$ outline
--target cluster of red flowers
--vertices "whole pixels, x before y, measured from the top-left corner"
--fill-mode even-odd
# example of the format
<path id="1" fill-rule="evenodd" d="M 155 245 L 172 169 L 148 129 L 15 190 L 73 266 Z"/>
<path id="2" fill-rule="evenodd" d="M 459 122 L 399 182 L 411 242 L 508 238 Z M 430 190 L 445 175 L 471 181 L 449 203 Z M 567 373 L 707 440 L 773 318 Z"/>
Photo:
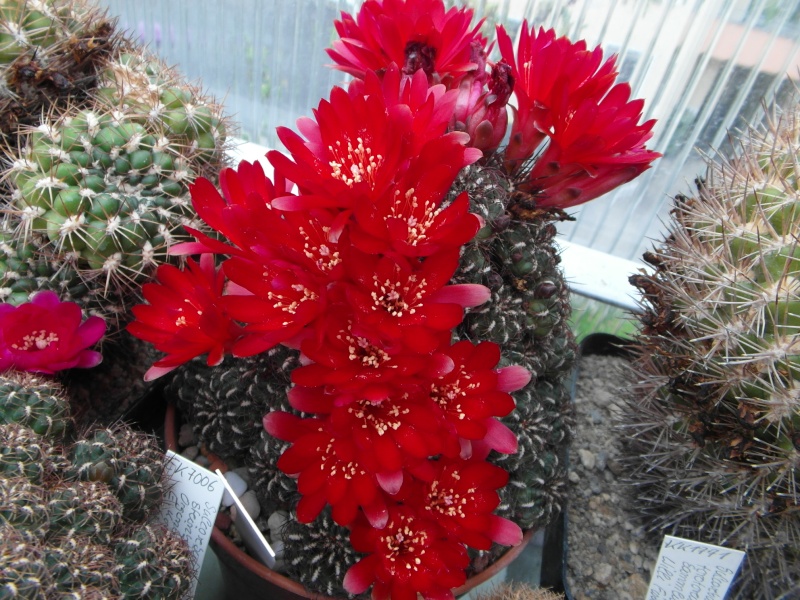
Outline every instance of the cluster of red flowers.
<path id="1" fill-rule="evenodd" d="M 329 504 L 336 523 L 350 527 L 353 548 L 368 555 L 349 570 L 343 584 L 353 594 L 372 588 L 375 598 L 452 598 L 451 588 L 463 583 L 468 562 L 465 545 L 487 550 L 493 542 L 512 545 L 521 541 L 520 527 L 493 514 L 509 475 L 485 460 L 490 451 L 515 452 L 516 438 L 499 420 L 515 408 L 510 393 L 526 385 L 531 375 L 521 367 L 498 368 L 500 349 L 493 343 L 452 342 L 452 331 L 463 319 L 464 309 L 487 302 L 490 292 L 481 285 L 449 285 L 458 265 L 460 248 L 481 228 L 480 218 L 470 213 L 467 194 L 448 200 L 447 194 L 460 170 L 497 150 L 507 131 L 507 104 L 513 91 L 518 102 L 505 161 L 510 172 L 519 171 L 542 143 L 550 140 L 524 186 L 544 206 L 568 207 L 596 196 L 643 171 L 657 155 L 644 149 L 653 122 L 638 125 L 642 102 L 628 102 L 629 88 L 615 85 L 613 59 L 601 64 L 601 54 L 547 32 L 523 32 L 516 60 L 507 34 L 498 30 L 503 60 L 491 65 L 487 58 L 487 43 L 466 8 L 445 10 L 442 0 L 366 0 L 356 18 L 346 14 L 335 24 L 341 37 L 329 52 L 338 67 L 356 77 L 347 89 L 337 88 L 296 129 L 278 128 L 278 135 L 289 153 L 268 153 L 275 175 L 268 179 L 259 165 L 244 163 L 220 173 L 221 192 L 202 178 L 191 187 L 195 211 L 219 236 L 192 231 L 197 241 L 174 248 L 177 253 L 202 255 L 198 263 L 188 258 L 185 270 L 162 265 L 156 282 L 143 287 L 148 304 L 135 307 L 130 331 L 167 354 L 148 371 L 148 378 L 157 377 L 206 352 L 209 365 L 219 364 L 225 353 L 249 357 L 281 343 L 301 350 L 303 365 L 293 371 L 290 404 L 313 419 L 273 411 L 263 418 L 267 432 L 292 444 L 279 460 L 279 469 L 298 478 L 298 520 L 309 523 Z"/>

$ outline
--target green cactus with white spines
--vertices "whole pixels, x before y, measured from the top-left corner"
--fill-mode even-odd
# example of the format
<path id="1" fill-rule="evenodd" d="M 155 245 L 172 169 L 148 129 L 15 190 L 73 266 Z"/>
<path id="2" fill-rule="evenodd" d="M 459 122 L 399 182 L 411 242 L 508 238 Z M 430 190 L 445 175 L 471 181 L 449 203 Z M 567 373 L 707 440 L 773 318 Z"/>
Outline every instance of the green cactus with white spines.
<path id="1" fill-rule="evenodd" d="M 3 0 L 0 4 L 0 136 L 11 142 L 20 125 L 38 125 L 42 115 L 54 107 L 66 105 L 78 98 L 83 98 L 96 84 L 97 76 L 103 65 L 116 50 L 122 39 L 115 31 L 114 24 L 101 10 L 82 0 Z"/>
<path id="2" fill-rule="evenodd" d="M 38 435 L 56 437 L 63 435 L 71 425 L 70 411 L 68 401 L 61 386 L 44 377 L 24 373 L 10 372 L 0 374 L 0 424 L 15 423 L 28 427 Z"/>
<path id="3" fill-rule="evenodd" d="M 79 480 L 105 483 L 114 492 L 121 503 L 124 515 L 131 520 L 142 520 L 160 505 L 163 495 L 163 476 L 164 470 L 163 455 L 155 439 L 125 427 L 95 429 L 72 444 L 69 454 L 71 462 L 69 474 Z"/>
<path id="4" fill-rule="evenodd" d="M 289 407 L 286 396 L 290 383 L 289 375 L 293 367 L 299 364 L 297 351 L 280 346 L 258 355 L 247 358 L 226 357 L 220 365 L 208 368 L 204 359 L 195 359 L 178 370 L 168 384 L 168 393 L 177 399 L 177 406 L 191 422 L 196 436 L 210 451 L 226 458 L 240 461 L 245 459 L 259 439 L 263 429 L 262 419 L 264 414 L 279 404 Z"/>
<path id="5" fill-rule="evenodd" d="M 120 597 L 126 600 L 147 597 L 171 599 L 181 599 L 186 595 L 191 579 L 195 576 L 191 559 L 186 551 L 186 543 L 175 533 L 163 526 L 157 525 L 144 525 L 131 530 L 114 545 L 115 558 L 117 563 L 115 570 L 120 586 Z"/>
<path id="6" fill-rule="evenodd" d="M 94 100 L 52 115 L 26 133 L 24 151 L 13 163 L 7 175 L 13 186 L 11 217 L 5 227 L 15 234 L 6 244 L 14 254 L 43 259 L 52 266 L 51 279 L 64 280 L 58 273 L 72 273 L 73 286 L 82 283 L 88 290 L 75 300 L 94 312 L 119 319 L 143 282 L 152 275 L 158 265 L 169 260 L 168 251 L 176 242 L 189 240 L 182 226 L 195 223 L 187 186 L 198 176 L 220 168 L 225 134 L 219 107 L 182 82 L 156 58 L 125 53 L 109 65 L 100 78 Z M 8 288 L 21 288 L 18 277 Z M 37 281 L 47 286 L 53 283 L 41 277 Z"/>
<path id="7" fill-rule="evenodd" d="M 186 594 L 192 574 L 192 562 L 187 546 L 176 534 L 149 527 L 147 520 L 162 501 L 165 458 L 155 438 L 122 425 L 76 432 L 71 416 L 67 392 L 55 381 L 32 375 L 7 373 L 0 376 L 0 598 L 137 598 L 145 596 L 179 600 Z"/>
<path id="8" fill-rule="evenodd" d="M 786 113 L 769 115 L 765 125 L 742 136 L 739 156 L 726 162 L 710 162 L 707 180 L 699 182 L 697 198 L 677 197 L 670 237 L 645 259 L 656 268 L 652 275 L 632 276 L 632 283 L 642 290 L 644 311 L 635 365 L 639 376 L 627 423 L 639 507 L 653 528 L 748 552 L 733 598 L 795 597 L 800 591 L 796 578 L 800 565 L 800 364 L 800 254 L 797 237 L 800 226 L 797 177 L 800 105 Z"/>

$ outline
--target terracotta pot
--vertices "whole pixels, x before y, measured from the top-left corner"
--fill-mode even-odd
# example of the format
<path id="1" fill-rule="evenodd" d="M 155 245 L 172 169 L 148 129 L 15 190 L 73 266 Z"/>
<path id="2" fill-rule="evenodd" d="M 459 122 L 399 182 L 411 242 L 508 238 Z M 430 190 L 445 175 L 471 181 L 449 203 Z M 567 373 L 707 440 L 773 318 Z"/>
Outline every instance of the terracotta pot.
<path id="1" fill-rule="evenodd" d="M 216 526 L 212 530 L 210 545 L 219 560 L 222 573 L 226 597 L 232 600 L 243 600 L 253 598 L 275 600 L 326 600 L 330 597 L 309 592 L 303 585 L 272 570 L 247 554 L 232 542 L 225 532 Z M 456 596 L 464 594 L 493 577 L 514 561 L 532 539 L 535 530 L 529 530 L 524 533 L 522 542 L 508 551 L 483 571 L 470 578 L 460 587 L 453 591 Z M 178 414 L 174 405 L 169 404 L 166 411 L 164 433 L 167 449 L 177 451 Z"/>

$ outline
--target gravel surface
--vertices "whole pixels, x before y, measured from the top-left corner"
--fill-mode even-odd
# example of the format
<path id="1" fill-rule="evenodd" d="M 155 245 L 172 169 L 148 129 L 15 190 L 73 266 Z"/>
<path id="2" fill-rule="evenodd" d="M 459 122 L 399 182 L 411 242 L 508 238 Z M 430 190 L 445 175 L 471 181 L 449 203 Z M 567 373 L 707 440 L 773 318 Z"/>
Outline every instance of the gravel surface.
<path id="1" fill-rule="evenodd" d="M 570 449 L 569 502 L 567 509 L 567 589 L 573 600 L 641 600 L 645 598 L 660 544 L 660 537 L 644 532 L 633 511 L 629 510 L 621 480 L 624 474 L 620 462 L 622 438 L 614 424 L 623 410 L 622 394 L 631 377 L 625 358 L 600 355 L 588 355 L 581 358 L 575 396 L 576 434 Z"/>

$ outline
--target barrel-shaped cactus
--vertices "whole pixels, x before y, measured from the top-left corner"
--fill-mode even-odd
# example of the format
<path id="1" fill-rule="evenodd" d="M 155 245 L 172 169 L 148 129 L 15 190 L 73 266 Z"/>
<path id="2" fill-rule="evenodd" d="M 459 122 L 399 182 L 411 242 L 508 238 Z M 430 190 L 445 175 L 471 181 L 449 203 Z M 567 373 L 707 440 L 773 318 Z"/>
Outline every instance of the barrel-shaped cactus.
<path id="1" fill-rule="evenodd" d="M 699 181 L 696 197 L 676 197 L 670 236 L 644 259 L 653 265 L 655 273 L 631 277 L 643 295 L 642 333 L 637 344 L 636 368 L 640 377 L 627 415 L 638 506 L 654 528 L 747 551 L 734 598 L 795 597 L 800 591 L 796 577 L 800 564 L 800 465 L 800 345 L 800 250 L 797 237 L 800 226 L 797 177 L 800 106 L 784 112 L 773 111 L 762 126 L 740 137 L 741 151 L 734 159 L 710 163 L 707 179 Z"/>
<path id="2" fill-rule="evenodd" d="M 108 62 L 89 100 L 51 112 L 38 126 L 24 130 L 20 153 L 13 161 L 7 175 L 13 186 L 5 237 L 7 259 L 23 268 L 5 274 L 7 295 L 33 292 L 42 287 L 54 288 L 99 314 L 125 320 L 125 311 L 141 283 L 151 277 L 157 265 L 169 261 L 168 249 L 187 237 L 183 226 L 194 222 L 188 195 L 188 186 L 198 174 L 209 174 L 220 165 L 225 134 L 219 107 L 153 57 L 130 50 Z"/>

